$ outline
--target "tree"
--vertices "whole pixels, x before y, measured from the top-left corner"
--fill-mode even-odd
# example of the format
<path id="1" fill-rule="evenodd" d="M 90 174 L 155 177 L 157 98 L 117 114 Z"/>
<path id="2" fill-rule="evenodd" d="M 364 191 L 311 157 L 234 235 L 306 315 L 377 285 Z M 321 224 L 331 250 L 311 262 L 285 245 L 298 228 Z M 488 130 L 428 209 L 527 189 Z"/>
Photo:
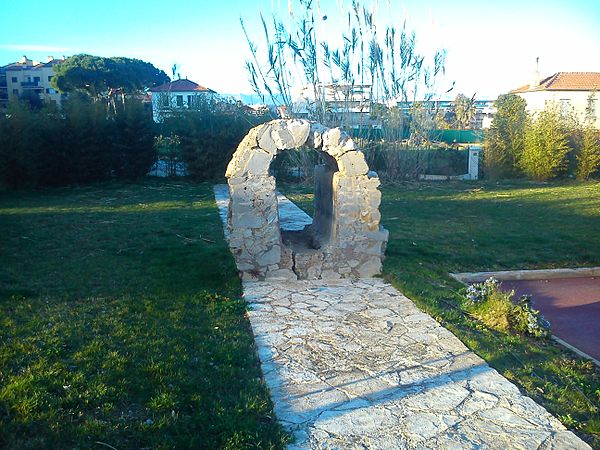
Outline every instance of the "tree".
<path id="1" fill-rule="evenodd" d="M 114 155 L 113 166 L 114 175 L 120 179 L 133 179 L 145 176 L 156 160 L 157 154 L 154 144 L 154 132 L 151 112 L 145 109 L 141 101 L 135 98 L 131 98 L 126 100 L 126 106 L 115 116 L 114 123 L 113 141 L 112 143 Z"/>
<path id="2" fill-rule="evenodd" d="M 458 94 L 455 98 L 454 102 L 455 124 L 458 129 L 469 129 L 473 120 L 475 117 L 476 110 L 475 107 L 475 94 L 473 97 L 469 98 L 462 94 Z"/>
<path id="3" fill-rule="evenodd" d="M 486 176 L 493 179 L 508 176 L 514 176 L 519 172 L 518 164 L 524 148 L 525 131 L 530 123 L 530 119 L 526 109 L 526 101 L 515 94 L 500 95 L 495 103 L 497 110 L 489 130 L 486 134 L 483 157 Z"/>
<path id="4" fill-rule="evenodd" d="M 176 136 L 181 158 L 185 163 L 189 175 L 196 180 L 213 180 L 222 177 L 227 165 L 237 146 L 252 127 L 272 119 L 270 115 L 258 115 L 249 113 L 242 105 L 224 101 L 214 96 L 198 97 L 195 107 L 191 109 L 174 111 L 160 125 L 160 133 L 164 136 Z"/>
<path id="5" fill-rule="evenodd" d="M 103 98 L 113 98 L 116 93 L 121 93 L 123 96 L 128 93 L 140 92 L 147 88 L 168 82 L 169 78 L 163 71 L 158 69 L 151 64 L 137 59 L 118 57 L 107 58 L 84 54 L 79 54 L 66 59 L 54 66 L 55 75 L 52 81 L 52 86 L 62 92 L 73 92 L 77 91 L 86 93 L 96 100 Z"/>
<path id="6" fill-rule="evenodd" d="M 527 176 L 542 181 L 548 180 L 557 176 L 567 168 L 567 155 L 571 150 L 568 144 L 568 136 L 567 125 L 558 105 L 554 103 L 548 103 L 526 130 L 522 155 L 519 160 L 519 165 Z"/>
<path id="7" fill-rule="evenodd" d="M 35 121 L 35 112 L 28 103 L 19 100 L 9 103 L 6 114 L 0 114 L 0 186 L 12 188 L 34 187 L 37 180 L 38 172 L 36 149 L 40 147 L 40 130 Z"/>

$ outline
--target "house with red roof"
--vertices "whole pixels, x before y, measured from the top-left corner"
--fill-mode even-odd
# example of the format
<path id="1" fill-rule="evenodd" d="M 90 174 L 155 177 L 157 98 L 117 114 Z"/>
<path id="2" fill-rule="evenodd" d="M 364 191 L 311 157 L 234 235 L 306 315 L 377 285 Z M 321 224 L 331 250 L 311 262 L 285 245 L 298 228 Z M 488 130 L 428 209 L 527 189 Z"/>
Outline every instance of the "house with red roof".
<path id="1" fill-rule="evenodd" d="M 566 113 L 571 111 L 575 112 L 581 121 L 589 121 L 600 129 L 600 108 L 598 107 L 600 86 L 600 72 L 559 72 L 540 80 L 537 72 L 530 84 L 515 89 L 509 92 L 518 95 L 527 101 L 527 110 L 532 113 L 542 110 L 547 102 L 555 102 L 560 105 L 561 111 Z"/>
<path id="2" fill-rule="evenodd" d="M 150 89 L 152 100 L 152 105 L 153 117 L 155 122 L 161 122 L 164 117 L 169 115 L 176 110 L 192 109 L 198 105 L 203 99 L 218 94 L 214 91 L 187 79 L 179 79 Z"/>

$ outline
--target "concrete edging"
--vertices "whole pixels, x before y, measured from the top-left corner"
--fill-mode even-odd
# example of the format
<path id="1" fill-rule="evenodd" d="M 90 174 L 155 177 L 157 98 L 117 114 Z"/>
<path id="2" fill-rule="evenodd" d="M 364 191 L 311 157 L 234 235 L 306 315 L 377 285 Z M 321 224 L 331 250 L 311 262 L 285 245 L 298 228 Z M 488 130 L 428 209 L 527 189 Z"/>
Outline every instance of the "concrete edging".
<path id="1" fill-rule="evenodd" d="M 498 279 L 499 281 L 508 280 L 528 280 L 545 279 L 568 278 L 591 277 L 600 276 L 600 267 L 590 267 L 586 268 L 562 269 L 515 270 L 511 271 L 468 272 L 460 273 L 449 273 L 450 276 L 463 284 L 481 282 L 491 277 Z"/>

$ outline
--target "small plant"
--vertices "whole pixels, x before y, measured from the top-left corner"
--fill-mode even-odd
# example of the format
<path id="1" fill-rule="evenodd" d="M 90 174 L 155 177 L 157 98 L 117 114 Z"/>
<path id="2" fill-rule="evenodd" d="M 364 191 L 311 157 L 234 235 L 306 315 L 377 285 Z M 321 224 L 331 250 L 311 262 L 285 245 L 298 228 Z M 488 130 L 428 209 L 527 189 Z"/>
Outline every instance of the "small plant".
<path id="1" fill-rule="evenodd" d="M 500 285 L 499 281 L 492 277 L 486 280 L 482 283 L 476 283 L 469 286 L 466 291 L 466 296 L 469 301 L 473 304 L 477 304 L 482 302 L 486 300 L 492 293 L 498 289 Z"/>
<path id="2" fill-rule="evenodd" d="M 550 336 L 550 323 L 542 316 L 538 310 L 531 308 L 531 295 L 523 295 L 515 302 L 513 301 L 514 291 L 502 291 L 500 282 L 494 278 L 489 278 L 482 283 L 473 284 L 466 289 L 465 296 L 469 303 L 469 308 L 476 317 L 490 327 L 501 331 L 527 335 L 538 338 L 546 338 Z"/>

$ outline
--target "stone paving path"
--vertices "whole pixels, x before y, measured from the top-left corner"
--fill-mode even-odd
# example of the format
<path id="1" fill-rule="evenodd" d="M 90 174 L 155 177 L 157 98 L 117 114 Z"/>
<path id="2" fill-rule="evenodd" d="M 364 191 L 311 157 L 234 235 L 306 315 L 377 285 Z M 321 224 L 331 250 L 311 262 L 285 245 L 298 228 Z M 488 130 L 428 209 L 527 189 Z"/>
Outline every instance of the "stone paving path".
<path id="1" fill-rule="evenodd" d="M 589 447 L 534 401 L 521 394 L 517 388 L 464 346 L 458 339 L 391 286 L 378 279 L 277 282 L 244 282 L 244 293 L 265 379 L 270 389 L 277 418 L 296 438 L 290 449 L 585 449 Z"/>

